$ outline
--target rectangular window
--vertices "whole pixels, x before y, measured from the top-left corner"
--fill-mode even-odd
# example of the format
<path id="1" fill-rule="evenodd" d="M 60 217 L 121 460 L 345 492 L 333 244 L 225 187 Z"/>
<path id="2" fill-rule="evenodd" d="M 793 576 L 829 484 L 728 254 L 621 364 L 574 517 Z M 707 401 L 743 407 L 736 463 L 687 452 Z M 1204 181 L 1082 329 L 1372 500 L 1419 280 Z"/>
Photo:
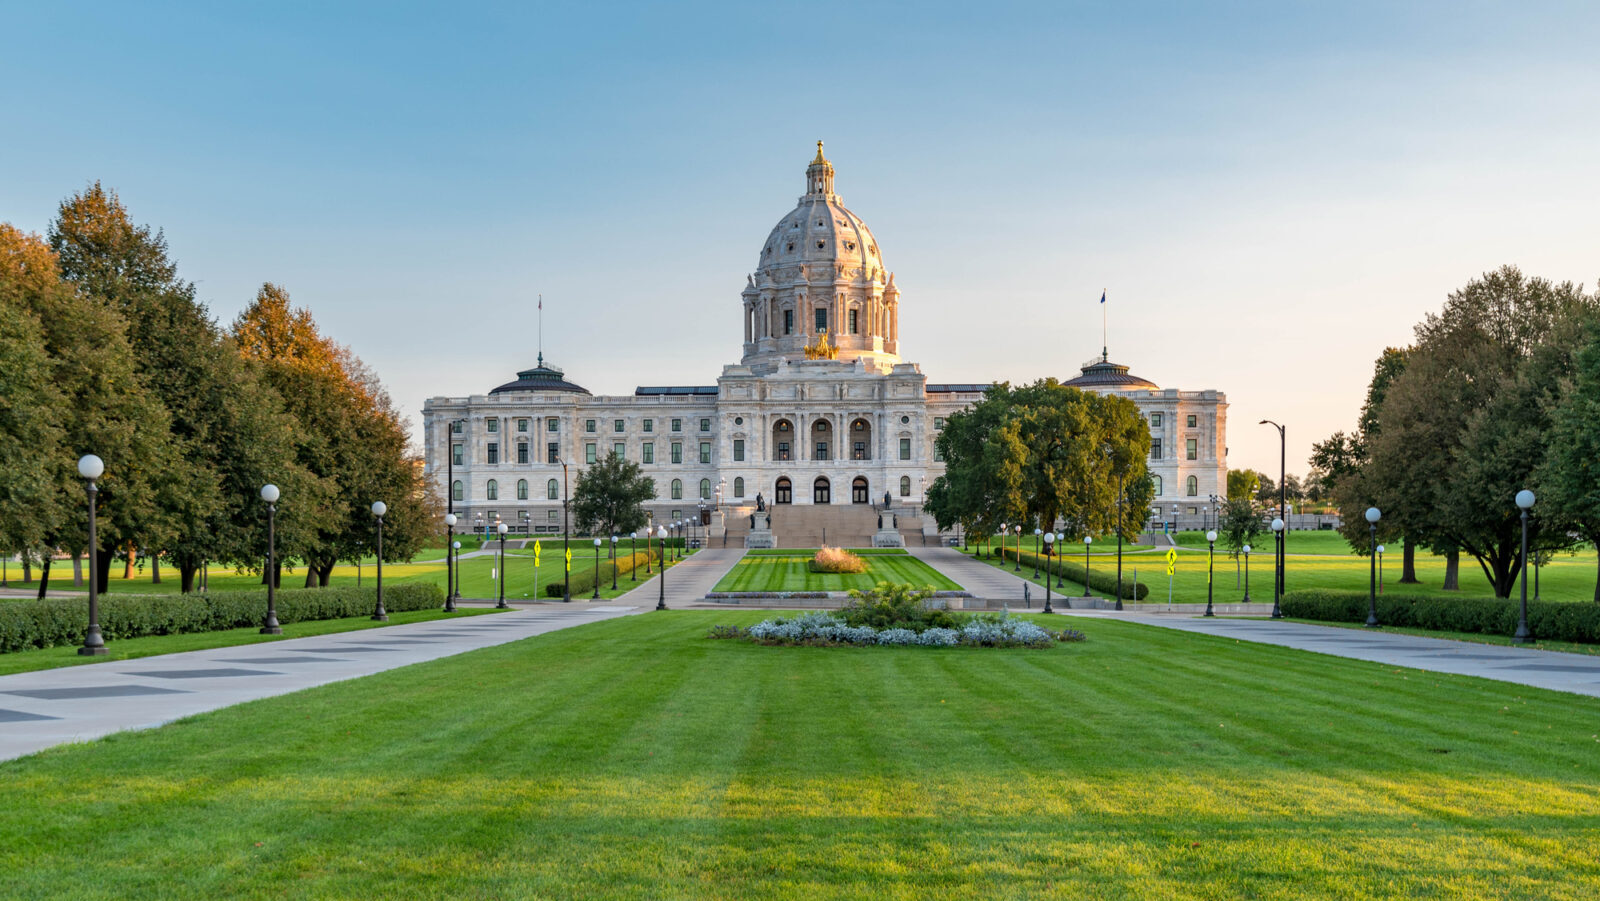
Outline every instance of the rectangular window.
<path id="1" fill-rule="evenodd" d="M 682 423 L 681 419 L 673 418 L 670 424 L 672 432 L 678 432 L 682 430 Z"/>
<path id="2" fill-rule="evenodd" d="M 1198 444 L 1197 439 L 1186 439 L 1186 458 L 1189 460 L 1198 460 Z"/>
<path id="3" fill-rule="evenodd" d="M 547 420 L 547 431 L 553 433 L 558 431 L 558 419 L 552 417 Z"/>
<path id="4" fill-rule="evenodd" d="M 642 445 L 642 453 L 641 462 L 645 464 L 653 464 L 653 442 L 644 442 Z"/>
<path id="5" fill-rule="evenodd" d="M 526 433 L 529 429 L 529 420 L 525 418 L 519 418 L 517 421 L 517 431 L 520 433 Z"/>
<path id="6" fill-rule="evenodd" d="M 699 430 L 702 432 L 709 432 L 711 420 L 708 418 L 701 418 Z"/>
<path id="7" fill-rule="evenodd" d="M 498 430 L 498 420 L 491 418 L 486 421 L 486 430 L 490 433 L 496 433 Z"/>
<path id="8" fill-rule="evenodd" d="M 733 458 L 735 462 L 743 462 L 745 458 L 745 445 L 743 439 L 735 439 L 733 442 Z"/>
<path id="9" fill-rule="evenodd" d="M 815 311 L 815 331 L 820 334 L 827 331 L 828 325 L 828 317 L 826 308 L 817 308 Z"/>
<path id="10" fill-rule="evenodd" d="M 625 444 L 622 442 L 615 442 L 613 445 L 613 454 L 618 460 L 625 459 Z"/>
<path id="11" fill-rule="evenodd" d="M 1197 427 L 1197 416 L 1193 414 L 1187 416 L 1187 428 L 1193 428 Z"/>
<path id="12" fill-rule="evenodd" d="M 942 430 L 945 424 L 945 419 L 942 417 L 935 417 L 934 422 L 934 428 L 937 430 Z"/>
<path id="13" fill-rule="evenodd" d="M 585 431 L 589 433 L 594 433 L 597 429 L 597 425 L 596 420 L 592 419 L 585 420 Z"/>
<path id="14" fill-rule="evenodd" d="M 621 433 L 624 431 L 624 420 L 620 419 L 616 419 L 614 422 L 614 432 Z"/>
<path id="15" fill-rule="evenodd" d="M 486 449 L 487 454 L 486 459 L 487 463 L 492 464 L 496 464 L 499 462 L 498 457 L 498 443 L 491 442 L 487 444 Z"/>
<path id="16" fill-rule="evenodd" d="M 529 464 L 529 445 L 525 442 L 518 442 L 517 447 L 517 464 Z"/>
<path id="17" fill-rule="evenodd" d="M 461 434 L 463 430 L 463 423 L 458 420 L 450 423 L 450 432 L 453 434 Z"/>
<path id="18" fill-rule="evenodd" d="M 934 462 L 944 462 L 944 458 L 942 452 L 935 442 L 934 449 Z"/>
<path id="19" fill-rule="evenodd" d="M 828 442 L 816 442 L 815 455 L 813 459 L 821 461 L 829 460 L 828 451 Z"/>
<path id="20" fill-rule="evenodd" d="M 855 441 L 852 446 L 852 460 L 863 460 L 867 459 L 866 454 L 866 444 L 862 441 Z"/>
<path id="21" fill-rule="evenodd" d="M 653 432 L 653 419 L 645 419 L 643 422 L 643 432 Z"/>
<path id="22" fill-rule="evenodd" d="M 680 464 L 683 462 L 682 457 L 682 444 L 678 442 L 672 442 L 670 449 L 670 459 L 672 464 Z"/>
<path id="23" fill-rule="evenodd" d="M 678 520 L 682 519 L 682 511 L 678 509 L 671 510 L 671 515 L 674 520 Z"/>
<path id="24" fill-rule="evenodd" d="M 552 442 L 547 444 L 547 462 L 551 464 L 555 464 L 559 462 L 559 447 L 558 443 Z"/>
<path id="25" fill-rule="evenodd" d="M 464 464 L 464 452 L 463 445 L 459 444 L 452 444 L 452 453 L 453 465 L 460 466 Z"/>
<path id="26" fill-rule="evenodd" d="M 858 310 L 851 309 L 848 314 L 848 330 L 850 334 L 858 334 Z"/>
<path id="27" fill-rule="evenodd" d="M 779 442 L 777 448 L 777 460 L 782 461 L 786 461 L 790 460 L 790 444 L 787 442 Z"/>
<path id="28" fill-rule="evenodd" d="M 547 511 L 547 520 L 553 522 L 558 519 L 558 510 L 552 509 Z"/>
<path id="29" fill-rule="evenodd" d="M 1151 413 L 1150 422 L 1152 428 L 1161 428 L 1163 424 L 1163 414 L 1159 412 Z"/>
<path id="30" fill-rule="evenodd" d="M 1157 460 L 1162 459 L 1162 439 L 1152 439 L 1151 446 L 1151 459 Z"/>
<path id="31" fill-rule="evenodd" d="M 700 448 L 700 463 L 707 464 L 711 462 L 711 448 L 712 446 L 710 442 L 702 441 L 699 446 Z"/>
<path id="32" fill-rule="evenodd" d="M 901 438 L 899 442 L 899 459 L 907 461 L 911 459 L 911 438 Z"/>
<path id="33" fill-rule="evenodd" d="M 585 462 L 589 464 L 595 463 L 597 459 L 597 447 L 595 443 L 588 441 L 585 445 Z"/>
<path id="34" fill-rule="evenodd" d="M 783 327 L 785 336 L 793 333 L 794 319 L 794 310 L 783 310 Z"/>

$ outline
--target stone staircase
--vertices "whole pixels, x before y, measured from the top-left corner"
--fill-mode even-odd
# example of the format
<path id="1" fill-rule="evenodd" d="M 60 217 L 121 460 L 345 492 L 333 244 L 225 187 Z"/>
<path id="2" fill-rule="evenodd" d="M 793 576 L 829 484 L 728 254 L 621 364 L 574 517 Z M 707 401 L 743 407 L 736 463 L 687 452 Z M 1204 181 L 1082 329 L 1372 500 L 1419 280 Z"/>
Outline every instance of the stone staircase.
<path id="1" fill-rule="evenodd" d="M 872 537 L 877 528 L 879 508 L 864 504 L 834 505 L 785 505 L 770 505 L 771 525 L 776 545 L 781 548 L 814 548 L 827 544 L 832 546 L 860 548 L 872 546 Z M 748 519 L 744 526 L 748 531 Z M 730 545 L 733 540 L 730 532 Z"/>

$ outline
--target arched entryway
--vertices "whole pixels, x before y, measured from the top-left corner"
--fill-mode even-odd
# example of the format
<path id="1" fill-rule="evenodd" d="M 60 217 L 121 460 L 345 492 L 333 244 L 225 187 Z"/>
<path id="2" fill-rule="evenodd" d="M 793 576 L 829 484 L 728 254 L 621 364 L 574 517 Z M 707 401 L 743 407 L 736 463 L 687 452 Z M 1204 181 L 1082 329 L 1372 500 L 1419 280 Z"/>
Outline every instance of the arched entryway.
<path id="1" fill-rule="evenodd" d="M 831 500 L 830 481 L 825 477 L 819 477 L 814 481 L 813 492 L 813 504 L 830 504 Z"/>
<path id="2" fill-rule="evenodd" d="M 793 444 L 796 438 L 793 426 L 788 419 L 779 419 L 772 427 L 772 460 L 777 461 L 787 461 L 797 459 L 794 454 Z"/>
<path id="3" fill-rule="evenodd" d="M 857 477 L 852 481 L 851 494 L 851 501 L 855 504 L 866 504 L 870 503 L 870 496 L 868 480 L 864 477 Z"/>
<path id="4" fill-rule="evenodd" d="M 788 504 L 792 503 L 792 485 L 790 479 L 784 477 L 778 479 L 775 486 L 774 504 Z"/>
<path id="5" fill-rule="evenodd" d="M 830 423 L 825 419 L 816 419 L 811 426 L 811 434 L 812 442 L 811 449 L 812 455 L 810 459 L 818 461 L 824 461 L 832 459 L 833 449 Z"/>
<path id="6" fill-rule="evenodd" d="M 849 435 L 850 447 L 850 460 L 872 460 L 871 448 L 872 444 L 871 424 L 865 419 L 858 418 L 852 422 Z"/>

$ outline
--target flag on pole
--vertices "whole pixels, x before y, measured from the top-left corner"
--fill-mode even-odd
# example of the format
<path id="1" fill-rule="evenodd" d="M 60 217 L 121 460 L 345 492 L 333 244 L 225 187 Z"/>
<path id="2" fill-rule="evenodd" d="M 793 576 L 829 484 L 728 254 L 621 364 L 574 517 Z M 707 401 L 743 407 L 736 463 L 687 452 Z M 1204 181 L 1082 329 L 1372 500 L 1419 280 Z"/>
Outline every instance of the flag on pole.
<path id="1" fill-rule="evenodd" d="M 1103 288 L 1102 298 L 1101 296 L 1100 303 L 1102 304 L 1106 304 L 1106 292 Z"/>

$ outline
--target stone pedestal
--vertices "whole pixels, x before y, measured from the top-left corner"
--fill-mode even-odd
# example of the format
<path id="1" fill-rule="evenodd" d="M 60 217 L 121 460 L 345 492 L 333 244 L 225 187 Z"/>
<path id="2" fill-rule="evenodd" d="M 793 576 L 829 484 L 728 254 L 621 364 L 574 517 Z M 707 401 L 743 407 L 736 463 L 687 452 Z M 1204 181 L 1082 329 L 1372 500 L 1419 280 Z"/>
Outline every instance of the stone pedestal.
<path id="1" fill-rule="evenodd" d="M 751 513 L 751 529 L 745 539 L 745 548 L 775 548 L 775 540 L 770 527 L 769 514 L 765 512 Z"/>
<path id="2" fill-rule="evenodd" d="M 904 547 L 904 540 L 897 527 L 896 514 L 891 511 L 879 512 L 877 529 L 873 537 L 873 547 Z"/>

